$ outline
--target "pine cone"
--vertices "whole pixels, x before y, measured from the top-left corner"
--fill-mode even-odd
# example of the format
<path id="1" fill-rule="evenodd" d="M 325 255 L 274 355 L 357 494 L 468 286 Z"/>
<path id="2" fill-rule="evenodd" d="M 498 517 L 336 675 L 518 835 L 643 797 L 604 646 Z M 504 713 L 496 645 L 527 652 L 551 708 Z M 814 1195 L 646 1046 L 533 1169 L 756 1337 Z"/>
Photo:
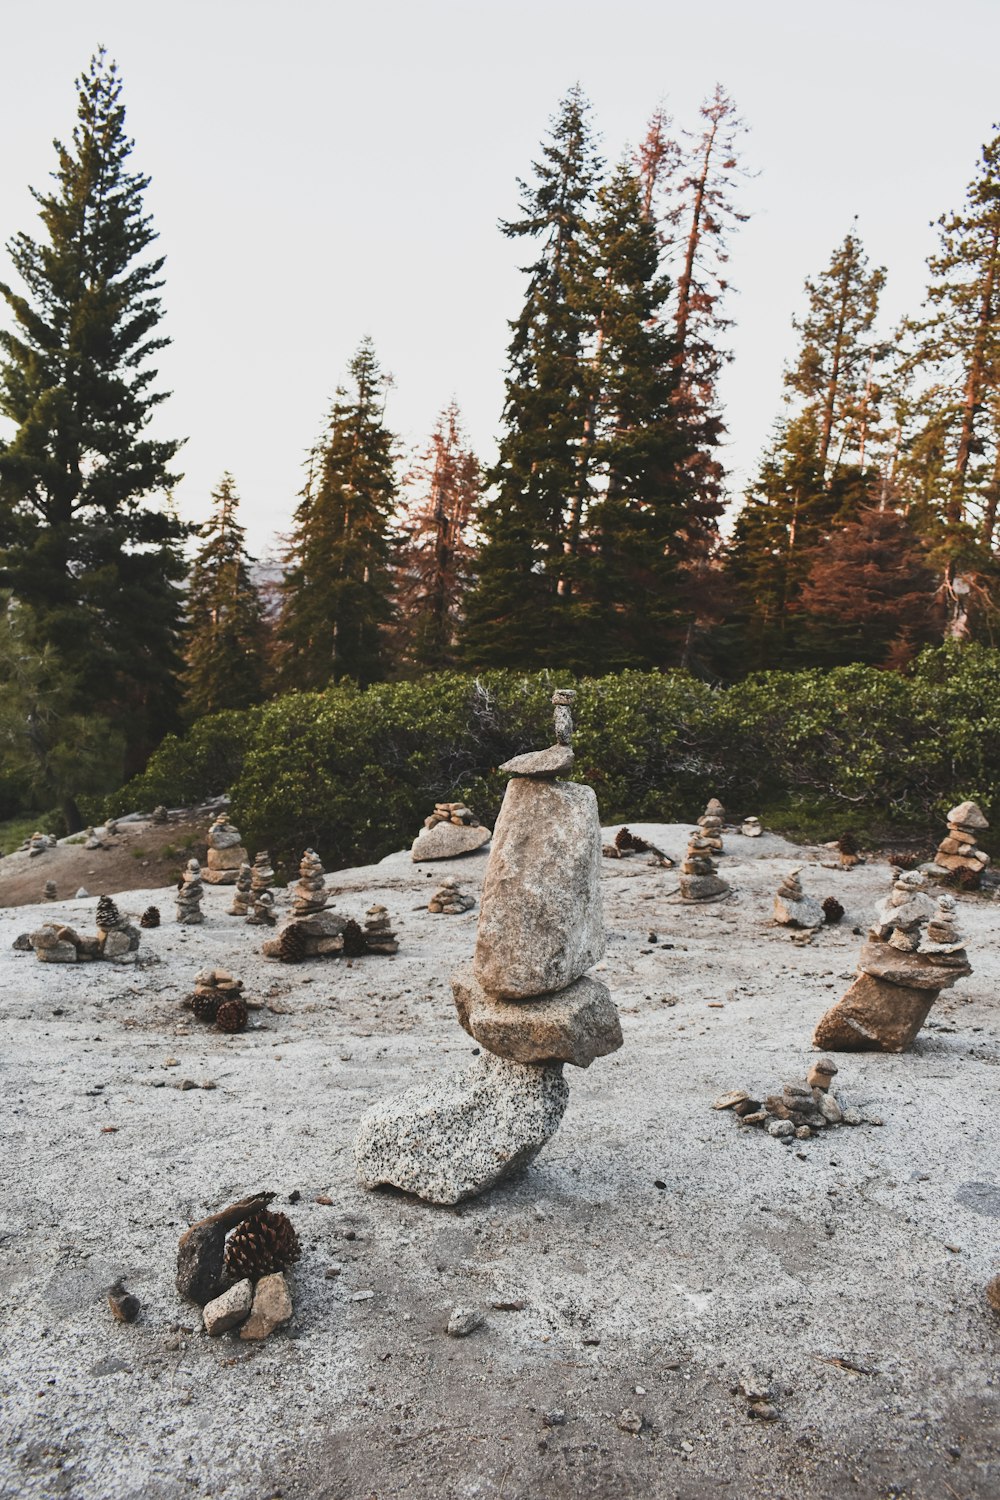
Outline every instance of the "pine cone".
<path id="1" fill-rule="evenodd" d="M 160 924 L 160 913 L 158 908 L 154 906 L 149 906 L 142 914 L 140 918 L 140 927 L 147 929 L 157 928 Z"/>
<path id="2" fill-rule="evenodd" d="M 195 991 L 190 1002 L 190 1007 L 197 1019 L 209 1023 L 216 1022 L 220 1005 L 218 996 L 209 990 Z M 237 1030 L 242 1027 L 227 1028 L 222 1028 Z"/>
<path id="3" fill-rule="evenodd" d="M 225 1247 L 225 1269 L 232 1281 L 248 1278 L 255 1281 L 266 1275 L 282 1271 L 301 1256 L 301 1246 L 293 1225 L 286 1215 L 265 1209 L 240 1223 L 230 1234 Z"/>
<path id="4" fill-rule="evenodd" d="M 358 923 L 354 919 L 349 919 L 346 924 L 343 935 L 344 944 L 343 949 L 344 956 L 352 958 L 362 956 L 368 951 L 367 944 L 364 933 Z"/>
<path id="5" fill-rule="evenodd" d="M 306 957 L 306 933 L 303 927 L 297 923 L 290 923 L 280 932 L 278 940 L 278 954 L 280 961 L 288 963 L 299 963 Z"/>
<path id="6" fill-rule="evenodd" d="M 121 922 L 121 916 L 116 904 L 108 895 L 102 895 L 99 899 L 96 912 L 97 927 L 105 931 L 111 930 L 119 926 Z"/>
<path id="7" fill-rule="evenodd" d="M 619 851 L 640 853 L 649 851 L 650 847 L 646 841 L 634 835 L 629 828 L 623 826 L 616 835 L 615 843 Z"/>
<path id="8" fill-rule="evenodd" d="M 829 896 L 821 903 L 824 914 L 825 922 L 832 925 L 839 923 L 845 914 L 845 910 L 839 901 L 834 896 Z"/>
<path id="9" fill-rule="evenodd" d="M 859 844 L 855 835 L 849 829 L 840 835 L 837 842 L 839 852 L 850 857 L 859 853 Z"/>
<path id="10" fill-rule="evenodd" d="M 242 1031 L 247 1024 L 248 1012 L 246 1004 L 240 998 L 233 998 L 218 1004 L 215 1020 L 217 1027 L 224 1032 L 235 1033 Z"/>

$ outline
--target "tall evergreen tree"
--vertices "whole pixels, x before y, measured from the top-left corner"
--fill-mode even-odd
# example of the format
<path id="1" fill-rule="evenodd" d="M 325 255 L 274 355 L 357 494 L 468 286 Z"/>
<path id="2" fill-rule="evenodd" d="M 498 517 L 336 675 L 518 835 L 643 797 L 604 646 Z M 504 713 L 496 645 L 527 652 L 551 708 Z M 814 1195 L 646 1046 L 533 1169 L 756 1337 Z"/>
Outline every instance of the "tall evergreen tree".
<path id="1" fill-rule="evenodd" d="M 57 143 L 53 189 L 34 193 L 44 231 L 39 239 L 18 233 L 7 247 L 24 291 L 0 284 L 13 324 L 0 332 L 0 411 L 14 426 L 13 436 L 0 443 L 0 583 L 31 609 L 40 644 L 52 646 L 74 685 L 78 704 L 111 714 L 126 733 L 133 768 L 172 721 L 177 699 L 182 527 L 164 497 L 175 478 L 168 470 L 180 444 L 150 436 L 150 421 L 164 394 L 151 389 L 157 375 L 149 360 L 169 342 L 159 331 L 162 259 L 144 255 L 156 237 L 142 200 L 150 179 L 127 168 L 133 144 L 126 135 L 120 76 L 101 50 L 77 82 L 77 120 L 70 147 Z"/>
<path id="2" fill-rule="evenodd" d="M 263 693 L 266 635 L 263 604 L 251 576 L 252 559 L 245 548 L 245 531 L 237 519 L 239 500 L 232 474 L 226 472 L 212 496 L 213 515 L 203 532 L 204 540 L 195 557 L 188 584 L 185 629 L 184 709 L 187 717 L 195 718 L 225 709 L 241 709 L 259 701 Z"/>
<path id="3" fill-rule="evenodd" d="M 453 401 L 442 411 L 428 447 L 408 477 L 416 496 L 401 519 L 400 528 L 403 539 L 398 556 L 395 595 L 397 611 L 396 648 L 402 662 L 431 670 L 454 664 L 464 596 L 470 584 L 473 558 L 473 523 L 481 492 L 481 467 L 463 432 L 458 404 Z"/>
<path id="4" fill-rule="evenodd" d="M 282 591 L 283 601 L 277 628 L 281 681 L 286 688 L 319 689 L 346 677 L 364 685 L 384 675 L 384 632 L 393 612 L 390 594 L 391 535 L 390 522 L 396 500 L 395 437 L 384 424 L 384 405 L 389 379 L 381 370 L 370 339 L 364 339 L 350 364 L 350 386 L 339 388 L 328 421 L 327 435 L 311 454 L 309 478 L 296 512 Z"/>
<path id="5" fill-rule="evenodd" d="M 485 541 L 478 562 L 478 580 L 468 602 L 464 647 L 468 659 L 478 665 L 532 666 L 571 664 L 576 648 L 573 631 L 574 594 L 578 588 L 583 518 L 590 495 L 589 464 L 593 449 L 594 370 L 591 357 L 594 328 L 589 296 L 589 218 L 599 173 L 587 102 L 577 86 L 563 100 L 535 170 L 534 184 L 520 183 L 522 217 L 501 226 L 508 237 L 538 242 L 537 258 L 525 269 L 529 279 L 525 306 L 511 326 L 504 417 L 497 464 L 488 476 L 494 492 L 479 518 Z"/>

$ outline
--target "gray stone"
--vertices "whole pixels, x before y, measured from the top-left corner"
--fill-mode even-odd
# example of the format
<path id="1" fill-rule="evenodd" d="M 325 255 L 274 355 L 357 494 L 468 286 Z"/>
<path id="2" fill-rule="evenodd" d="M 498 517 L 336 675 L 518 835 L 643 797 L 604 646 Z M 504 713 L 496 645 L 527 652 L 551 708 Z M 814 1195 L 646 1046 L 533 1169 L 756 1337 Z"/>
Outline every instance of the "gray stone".
<path id="1" fill-rule="evenodd" d="M 507 1001 L 494 999 L 481 988 L 469 967 L 454 972 L 451 980 L 459 1021 L 465 1030 L 491 1052 L 521 1063 L 565 1062 L 586 1069 L 595 1058 L 610 1054 L 624 1045 L 618 1013 L 606 985 L 586 975 L 561 991 L 530 1001 Z"/>
<path id="2" fill-rule="evenodd" d="M 449 1336 L 459 1338 L 467 1336 L 481 1326 L 484 1321 L 484 1316 L 480 1310 L 470 1307 L 455 1307 L 450 1314 L 446 1330 Z"/>
<path id="3" fill-rule="evenodd" d="M 822 906 L 813 898 L 803 894 L 802 900 L 789 900 L 779 894 L 774 897 L 773 917 L 777 923 L 807 929 L 819 928 L 825 922 Z"/>
<path id="4" fill-rule="evenodd" d="M 958 824 L 970 829 L 980 831 L 988 829 L 989 824 L 982 812 L 974 802 L 966 801 L 949 810 L 946 821 L 950 824 Z"/>
<path id="5" fill-rule="evenodd" d="M 36 958 L 42 962 L 53 963 L 77 963 L 78 956 L 76 947 L 71 943 L 61 940 L 42 948 L 36 948 Z"/>
<path id="6" fill-rule="evenodd" d="M 970 974 L 972 970 L 962 949 L 958 949 L 959 961 L 952 963 L 935 962 L 935 958 L 950 959 L 953 954 L 933 955 L 901 952 L 882 942 L 867 942 L 863 948 L 858 965 L 860 972 L 896 985 L 937 992 L 955 984 L 957 980 Z"/>
<path id="7" fill-rule="evenodd" d="M 683 871 L 679 877 L 680 893 L 684 901 L 693 902 L 707 900 L 728 893 L 731 888 L 727 882 L 716 874 L 690 874 Z"/>
<path id="8" fill-rule="evenodd" d="M 254 1292 L 252 1310 L 249 1318 L 240 1329 L 240 1339 L 259 1342 L 289 1322 L 293 1314 L 293 1303 L 284 1273 L 275 1273 L 262 1277 L 258 1282 Z"/>
<path id="9" fill-rule="evenodd" d="M 509 783 L 497 823 L 483 887 L 473 967 L 477 982 L 497 999 L 525 999 L 565 988 L 589 969 L 604 953 L 605 939 L 600 885 L 601 837 L 596 795 L 588 785 L 516 777 Z"/>
<path id="10" fill-rule="evenodd" d="M 411 847 L 411 857 L 414 862 L 420 862 L 458 857 L 480 848 L 491 839 L 491 831 L 485 826 L 460 826 L 445 822 L 438 822 L 434 827 L 422 829 Z"/>
<path id="11" fill-rule="evenodd" d="M 771 1136 L 777 1138 L 792 1137 L 795 1135 L 796 1125 L 790 1120 L 777 1119 L 770 1122 L 767 1127 L 767 1133 Z"/>
<path id="12" fill-rule="evenodd" d="M 560 1066 L 527 1066 L 486 1053 L 467 1068 L 429 1086 L 419 1085 L 374 1106 L 362 1116 L 354 1146 L 358 1179 L 367 1188 L 388 1184 L 434 1203 L 453 1204 L 487 1189 L 530 1162 L 559 1127 L 570 1095 Z"/>
<path id="13" fill-rule="evenodd" d="M 249 1279 L 244 1279 L 237 1283 L 220 1296 L 207 1303 L 203 1309 L 204 1326 L 210 1336 L 216 1337 L 243 1322 L 249 1316 L 253 1302 L 253 1288 Z"/>
<path id="14" fill-rule="evenodd" d="M 568 744 L 558 744 L 544 750 L 526 753 L 514 757 L 499 767 L 501 773 L 513 777 L 529 777 L 550 779 L 568 775 L 574 765 L 574 752 Z"/>

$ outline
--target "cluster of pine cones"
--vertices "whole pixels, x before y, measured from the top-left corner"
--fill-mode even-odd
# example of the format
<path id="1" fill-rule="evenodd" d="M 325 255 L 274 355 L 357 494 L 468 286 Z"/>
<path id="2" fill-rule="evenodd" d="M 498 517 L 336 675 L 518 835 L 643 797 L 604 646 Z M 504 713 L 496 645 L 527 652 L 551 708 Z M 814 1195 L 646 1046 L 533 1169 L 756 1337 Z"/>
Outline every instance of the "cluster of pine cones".
<path id="1" fill-rule="evenodd" d="M 193 1013 L 198 1020 L 215 1025 L 219 1030 L 230 1033 L 237 1033 L 245 1028 L 248 1018 L 248 1008 L 241 996 L 242 982 L 223 970 L 205 971 L 196 978 L 196 989 L 183 1002 Z"/>

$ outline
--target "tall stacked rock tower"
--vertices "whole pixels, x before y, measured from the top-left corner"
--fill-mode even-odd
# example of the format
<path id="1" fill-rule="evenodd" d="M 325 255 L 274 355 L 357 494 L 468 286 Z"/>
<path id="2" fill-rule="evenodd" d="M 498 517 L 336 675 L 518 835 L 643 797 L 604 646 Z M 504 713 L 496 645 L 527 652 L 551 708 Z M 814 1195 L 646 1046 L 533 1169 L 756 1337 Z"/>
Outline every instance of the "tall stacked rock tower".
<path id="1" fill-rule="evenodd" d="M 460 1024 L 487 1050 L 470 1067 L 431 1089 L 415 1088 L 372 1108 L 361 1120 L 355 1148 L 359 1178 L 366 1187 L 389 1183 L 433 1202 L 449 1204 L 481 1192 L 531 1160 L 559 1126 L 569 1098 L 563 1064 L 585 1066 L 623 1045 L 618 1016 L 607 987 L 586 973 L 605 951 L 600 885 L 601 839 L 596 797 L 591 787 L 558 779 L 573 767 L 571 707 L 575 694 L 563 690 L 554 694 L 557 743 L 546 750 L 517 756 L 500 769 L 511 777 L 497 823 L 484 884 L 473 963 L 452 976 Z"/>

